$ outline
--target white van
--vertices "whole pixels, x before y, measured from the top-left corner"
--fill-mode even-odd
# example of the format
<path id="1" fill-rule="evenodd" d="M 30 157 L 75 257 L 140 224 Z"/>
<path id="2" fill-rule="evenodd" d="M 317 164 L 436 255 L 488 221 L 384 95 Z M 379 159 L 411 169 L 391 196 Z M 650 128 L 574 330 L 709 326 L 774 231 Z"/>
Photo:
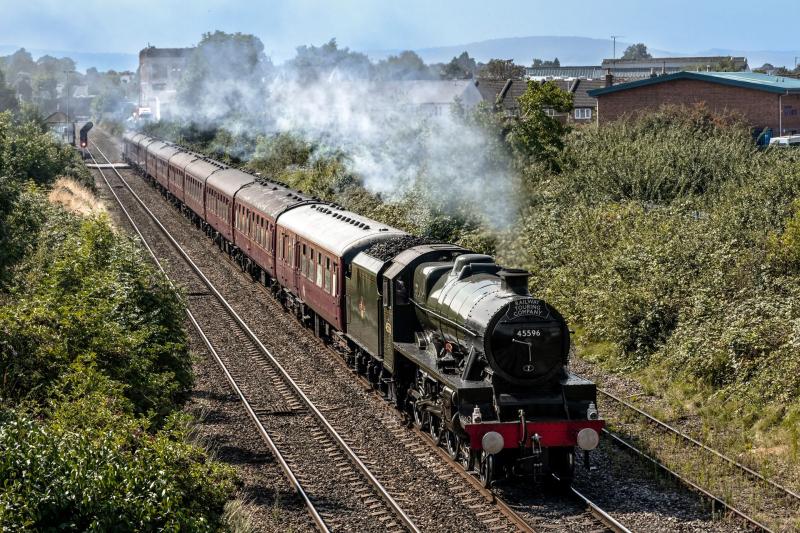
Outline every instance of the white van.
<path id="1" fill-rule="evenodd" d="M 800 135 L 791 135 L 789 136 L 775 137 L 771 139 L 769 145 L 777 147 L 800 147 Z"/>

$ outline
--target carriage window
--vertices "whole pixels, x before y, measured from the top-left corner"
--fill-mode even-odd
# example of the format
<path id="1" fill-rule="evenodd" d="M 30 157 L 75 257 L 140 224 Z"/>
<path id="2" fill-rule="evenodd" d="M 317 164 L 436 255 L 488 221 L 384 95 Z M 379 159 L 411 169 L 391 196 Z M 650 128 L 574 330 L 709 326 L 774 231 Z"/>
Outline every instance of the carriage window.
<path id="1" fill-rule="evenodd" d="M 306 244 L 302 244 L 302 250 L 301 257 L 302 267 L 301 271 L 303 276 L 307 277 L 308 275 L 308 264 Z"/>
<path id="2" fill-rule="evenodd" d="M 338 273 L 338 264 L 334 263 L 333 266 L 332 287 L 331 294 L 335 296 L 337 296 Z"/>
<path id="3" fill-rule="evenodd" d="M 325 273 L 324 288 L 327 293 L 331 293 L 331 263 L 330 259 L 326 257 L 326 266 Z"/>
<path id="4" fill-rule="evenodd" d="M 323 287 L 323 271 L 322 254 L 318 252 L 317 257 L 316 283 L 319 287 Z"/>

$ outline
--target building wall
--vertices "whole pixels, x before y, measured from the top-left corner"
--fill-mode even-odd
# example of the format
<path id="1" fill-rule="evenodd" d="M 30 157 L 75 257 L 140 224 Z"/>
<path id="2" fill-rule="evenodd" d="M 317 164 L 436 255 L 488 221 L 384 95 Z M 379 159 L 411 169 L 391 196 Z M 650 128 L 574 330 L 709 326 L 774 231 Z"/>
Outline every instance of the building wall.
<path id="1" fill-rule="evenodd" d="M 784 95 L 779 100 L 779 95 L 763 91 L 695 80 L 673 80 L 646 86 L 633 88 L 598 96 L 598 122 L 603 123 L 615 120 L 625 115 L 632 115 L 655 110 L 663 104 L 688 105 L 704 103 L 715 112 L 732 112 L 741 114 L 752 127 L 760 128 L 771 127 L 775 135 L 800 132 L 800 95 Z M 779 128 L 781 112 L 783 132 Z"/>
<path id="2" fill-rule="evenodd" d="M 149 48 L 141 51 L 139 58 L 139 72 L 140 86 L 139 103 L 140 107 L 150 107 L 152 114 L 168 115 L 171 107 L 174 104 L 178 85 L 182 77 L 186 64 L 193 49 L 189 48 L 181 49 L 165 49 Z"/>

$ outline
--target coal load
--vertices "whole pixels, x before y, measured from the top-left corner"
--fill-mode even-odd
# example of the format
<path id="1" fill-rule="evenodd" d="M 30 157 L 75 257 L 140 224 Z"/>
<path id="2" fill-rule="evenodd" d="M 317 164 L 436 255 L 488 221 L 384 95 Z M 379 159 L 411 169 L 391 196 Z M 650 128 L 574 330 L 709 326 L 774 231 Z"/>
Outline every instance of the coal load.
<path id="1" fill-rule="evenodd" d="M 364 250 L 367 255 L 384 262 L 392 259 L 404 250 L 421 245 L 442 243 L 442 241 L 411 235 L 403 235 L 387 240 L 374 243 Z"/>

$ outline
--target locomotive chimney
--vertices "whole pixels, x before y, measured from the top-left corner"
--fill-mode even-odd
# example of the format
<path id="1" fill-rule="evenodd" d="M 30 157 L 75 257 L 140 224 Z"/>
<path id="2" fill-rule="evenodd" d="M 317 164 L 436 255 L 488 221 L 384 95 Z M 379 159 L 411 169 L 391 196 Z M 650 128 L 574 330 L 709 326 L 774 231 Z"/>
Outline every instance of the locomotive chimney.
<path id="1" fill-rule="evenodd" d="M 501 288 L 520 295 L 529 295 L 528 284 L 528 280 L 530 276 L 529 272 L 522 269 L 504 269 L 498 273 L 502 281 Z"/>

